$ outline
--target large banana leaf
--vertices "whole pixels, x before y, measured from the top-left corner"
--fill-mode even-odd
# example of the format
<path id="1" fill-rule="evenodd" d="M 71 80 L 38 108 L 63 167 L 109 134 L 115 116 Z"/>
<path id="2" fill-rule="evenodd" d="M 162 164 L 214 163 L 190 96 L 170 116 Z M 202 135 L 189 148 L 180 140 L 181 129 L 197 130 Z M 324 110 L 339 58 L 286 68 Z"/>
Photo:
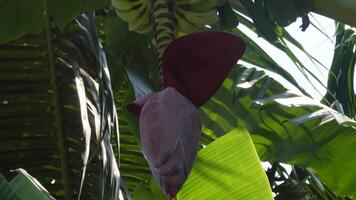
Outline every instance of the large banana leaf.
<path id="1" fill-rule="evenodd" d="M 0 149 L 0 172 L 6 177 L 10 177 L 10 170 L 21 167 L 27 170 L 42 183 L 55 198 L 74 199 L 81 195 L 82 199 L 114 199 L 121 198 L 120 188 L 120 175 L 112 147 L 110 142 L 111 134 L 118 134 L 118 128 L 116 112 L 106 60 L 96 33 L 95 20 L 91 13 L 80 17 L 63 32 L 53 29 L 48 16 L 46 22 L 47 35 L 28 35 L 4 44 L 0 45 L 0 100 L 1 104 L 0 131 L 1 144 Z"/>
<path id="2" fill-rule="evenodd" d="M 178 200 L 211 199 L 244 199 L 246 200 L 273 199 L 271 190 L 267 179 L 249 134 L 245 129 L 236 129 L 211 143 L 199 151 L 197 159 L 187 181 L 178 195 Z"/>
<path id="3" fill-rule="evenodd" d="M 44 2 L 48 3 L 49 12 L 56 22 L 62 29 L 76 17 L 85 12 L 91 12 L 103 8 L 109 4 L 109 0 L 94 0 L 89 1 L 77 0 L 29 0 L 25 1 L 17 0 L 0 0 L 0 11 L 1 15 L 0 22 L 0 42 L 7 41 L 23 35 L 27 33 L 41 33 L 44 27 Z"/>
<path id="4" fill-rule="evenodd" d="M 272 162 L 284 162 L 311 168 L 332 190 L 341 195 L 355 196 L 356 181 L 349 177 L 356 177 L 356 171 L 351 168 L 355 165 L 356 149 L 356 122 L 336 111 L 315 101 L 308 97 L 288 91 L 281 85 L 260 71 L 237 67 L 229 76 L 217 93 L 201 110 L 202 118 L 205 126 L 204 131 L 217 136 L 224 134 L 240 124 L 247 126 L 252 136 L 258 153 L 261 159 Z"/>

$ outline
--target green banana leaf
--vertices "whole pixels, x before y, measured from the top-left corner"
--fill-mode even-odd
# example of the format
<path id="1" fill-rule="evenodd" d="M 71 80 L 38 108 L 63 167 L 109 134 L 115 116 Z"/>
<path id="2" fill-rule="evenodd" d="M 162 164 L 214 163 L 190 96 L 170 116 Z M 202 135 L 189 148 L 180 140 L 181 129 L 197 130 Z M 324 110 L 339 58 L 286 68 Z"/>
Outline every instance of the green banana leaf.
<path id="1" fill-rule="evenodd" d="M 134 191 L 133 194 L 133 200 L 155 200 L 155 199 L 151 190 L 149 190 L 151 189 L 147 187 L 144 185 L 148 185 L 146 184 L 142 183 L 138 185 L 137 186 Z"/>
<path id="2" fill-rule="evenodd" d="M 159 187 L 153 177 L 152 178 L 148 183 L 149 184 L 141 183 L 136 186 L 135 190 L 133 193 L 133 200 L 166 200 L 166 198 L 163 192 L 161 192 Z"/>
<path id="3" fill-rule="evenodd" d="M 54 200 L 54 199 L 42 185 L 33 177 L 29 174 L 23 169 L 17 169 L 16 172 L 18 172 L 18 175 L 10 181 L 10 184 L 19 195 L 21 199 L 31 199 L 36 200 L 34 199 L 42 200 L 40 199 L 47 200 Z"/>
<path id="4" fill-rule="evenodd" d="M 131 116 L 126 109 L 126 105 L 128 97 L 127 96 L 131 97 L 131 92 L 129 88 L 127 82 L 120 86 L 120 90 L 116 93 L 115 97 L 117 108 L 119 124 L 120 124 L 120 173 L 123 181 L 128 190 L 134 193 L 137 187 L 141 187 L 143 184 L 146 188 L 152 177 L 152 176 L 146 160 L 142 153 L 140 146 L 138 144 L 139 139 L 137 138 L 139 134 L 137 120 L 135 116 Z"/>
<path id="5" fill-rule="evenodd" d="M 204 131 L 218 137 L 240 125 L 246 126 L 251 134 L 258 153 L 262 160 L 272 162 L 284 162 L 312 169 L 325 184 L 339 195 L 355 197 L 356 180 L 352 178 L 356 176 L 356 171 L 351 168 L 355 165 L 356 149 L 356 122 L 340 113 L 301 94 L 290 92 L 263 72 L 252 69 L 247 69 L 240 66 L 235 68 L 231 73 L 217 93 L 201 110 L 201 114 L 204 125 Z"/>
<path id="6" fill-rule="evenodd" d="M 80 192 L 83 199 L 112 198 L 121 197 L 120 182 L 120 176 L 114 151 L 118 154 L 118 150 L 114 150 L 110 142 L 112 135 L 118 134 L 116 112 L 111 89 L 110 77 L 108 73 L 105 56 L 98 41 L 93 15 L 88 14 L 80 17 L 63 32 L 51 28 L 50 22 L 46 24 L 47 35 L 43 33 L 39 35 L 26 35 L 18 39 L 0 45 L 0 158 L 1 162 L 0 171 L 7 178 L 11 176 L 10 170 L 21 167 L 27 170 L 43 184 L 55 198 L 64 199 L 78 198 Z M 119 146 L 117 141 L 115 147 Z"/>
<path id="7" fill-rule="evenodd" d="M 16 192 L 3 176 L 0 175 L 0 199 L 7 200 L 20 200 L 20 198 L 18 194 Z"/>
<path id="8" fill-rule="evenodd" d="M 42 185 L 33 177 L 29 174 L 23 169 L 16 169 L 18 170 L 13 170 L 19 173 L 9 182 L 5 181 L 7 180 L 1 176 L 0 177 L 0 199 L 5 200 L 55 200 Z"/>
<path id="9" fill-rule="evenodd" d="M 311 11 L 312 7 L 312 0 L 297 0 L 299 1 L 291 0 L 258 0 L 254 1 L 246 0 L 242 0 L 241 3 L 245 8 L 256 24 L 259 24 L 261 29 L 260 30 L 265 38 L 272 39 L 268 36 L 274 34 L 273 27 L 267 27 L 275 22 L 282 26 L 286 26 L 296 21 L 296 18 L 306 15 Z"/>
<path id="10" fill-rule="evenodd" d="M 356 37 L 355 32 L 351 29 L 345 29 L 344 25 L 339 23 L 337 26 L 336 39 L 334 55 L 333 61 L 329 72 L 328 83 L 328 93 L 326 93 L 322 102 L 328 105 L 334 105 L 339 111 L 344 113 L 348 116 L 356 119 L 356 96 L 354 88 L 355 73 L 356 57 L 355 47 L 356 43 Z"/>
<path id="11" fill-rule="evenodd" d="M 128 25 L 118 18 L 114 11 L 109 11 L 104 20 L 105 27 L 105 48 L 112 77 L 112 84 L 115 94 L 115 100 L 117 108 L 120 132 L 120 154 L 119 158 L 120 166 L 120 173 L 123 183 L 131 194 L 133 199 L 140 199 L 141 195 L 134 191 L 150 192 L 150 184 L 152 176 L 146 160 L 141 151 L 140 142 L 138 121 L 137 117 L 128 112 L 126 108 L 126 104 L 140 96 L 155 90 L 151 80 L 155 80 L 155 75 L 153 71 L 154 59 L 153 51 L 149 45 L 151 41 L 150 36 L 137 34 L 128 30 Z M 160 190 L 152 194 L 161 194 Z"/>
<path id="12" fill-rule="evenodd" d="M 48 4 L 50 14 L 59 27 L 62 29 L 72 21 L 76 17 L 83 13 L 91 12 L 100 9 L 104 8 L 111 2 L 108 0 L 96 0 L 92 1 L 72 0 L 63 0 L 59 1 L 55 0 L 29 0 L 25 1 L 19 0 L 0 0 L 0 11 L 1 15 L 0 24 L 0 43 L 8 41 L 16 38 L 22 36 L 27 33 L 36 33 L 38 34 L 42 32 L 44 25 L 44 2 Z"/>
<path id="13" fill-rule="evenodd" d="M 212 199 L 247 199 L 245 200 L 273 199 L 268 180 L 265 174 L 249 134 L 246 130 L 240 129 L 235 129 L 211 143 L 199 151 L 197 159 L 189 176 L 181 191 L 178 193 L 177 200 Z"/>

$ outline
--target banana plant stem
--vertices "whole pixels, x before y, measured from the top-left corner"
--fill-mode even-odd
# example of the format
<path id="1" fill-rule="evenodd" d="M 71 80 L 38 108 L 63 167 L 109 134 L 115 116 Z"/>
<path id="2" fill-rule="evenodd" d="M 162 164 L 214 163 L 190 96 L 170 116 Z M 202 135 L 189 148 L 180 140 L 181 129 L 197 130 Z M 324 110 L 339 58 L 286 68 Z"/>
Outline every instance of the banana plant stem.
<path id="1" fill-rule="evenodd" d="M 161 61 L 165 50 L 170 43 L 175 39 L 174 22 L 174 18 L 172 13 L 172 9 L 174 6 L 174 1 L 168 0 L 154 0 L 150 3 L 152 3 L 152 11 L 153 9 L 152 16 L 154 36 L 154 41 L 156 53 L 156 64 L 158 69 L 159 83 L 159 88 L 162 89 L 164 84 L 163 74 L 162 70 Z"/>

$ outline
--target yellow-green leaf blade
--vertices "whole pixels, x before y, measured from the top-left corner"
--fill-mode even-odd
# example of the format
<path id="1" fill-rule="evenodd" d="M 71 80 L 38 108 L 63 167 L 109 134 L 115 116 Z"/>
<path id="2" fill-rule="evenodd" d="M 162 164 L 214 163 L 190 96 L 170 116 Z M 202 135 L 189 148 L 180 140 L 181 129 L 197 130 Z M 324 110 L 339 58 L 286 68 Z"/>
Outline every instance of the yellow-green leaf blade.
<path id="1" fill-rule="evenodd" d="M 248 132 L 245 130 L 235 129 L 207 146 L 207 147 L 199 151 L 197 160 L 187 181 L 178 195 L 178 200 L 203 199 L 249 199 L 247 200 L 273 199 L 268 180 L 262 168 L 260 161 Z"/>

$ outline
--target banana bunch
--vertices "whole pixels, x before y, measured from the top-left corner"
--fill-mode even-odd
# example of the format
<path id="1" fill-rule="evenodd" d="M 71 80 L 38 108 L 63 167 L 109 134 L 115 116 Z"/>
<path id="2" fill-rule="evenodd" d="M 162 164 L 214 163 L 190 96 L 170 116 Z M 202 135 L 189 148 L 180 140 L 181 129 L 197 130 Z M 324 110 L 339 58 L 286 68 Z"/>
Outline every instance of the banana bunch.
<path id="1" fill-rule="evenodd" d="M 176 0 L 176 6 L 174 12 L 174 16 L 178 25 L 177 27 L 183 32 L 188 33 L 199 31 L 205 28 L 205 25 L 212 25 L 218 21 L 217 9 L 216 11 L 217 0 Z"/>
<path id="2" fill-rule="evenodd" d="M 135 31 L 139 33 L 146 33 L 151 31 L 152 29 L 151 18 L 151 5 L 150 0 L 112 0 L 112 4 L 113 6 L 116 10 L 117 15 L 124 21 L 128 22 L 130 31 Z"/>
<path id="3" fill-rule="evenodd" d="M 190 33 L 193 32 L 200 31 L 205 28 L 206 25 L 212 25 L 218 21 L 218 17 L 216 8 L 219 0 L 175 0 L 175 4 L 172 9 L 175 20 L 175 26 L 178 32 Z M 155 0 L 112 0 L 112 4 L 116 9 L 118 16 L 123 20 L 129 23 L 129 30 L 134 31 L 141 33 L 145 33 L 152 30 L 152 14 L 153 16 L 155 11 L 152 7 L 152 2 L 155 2 Z"/>

